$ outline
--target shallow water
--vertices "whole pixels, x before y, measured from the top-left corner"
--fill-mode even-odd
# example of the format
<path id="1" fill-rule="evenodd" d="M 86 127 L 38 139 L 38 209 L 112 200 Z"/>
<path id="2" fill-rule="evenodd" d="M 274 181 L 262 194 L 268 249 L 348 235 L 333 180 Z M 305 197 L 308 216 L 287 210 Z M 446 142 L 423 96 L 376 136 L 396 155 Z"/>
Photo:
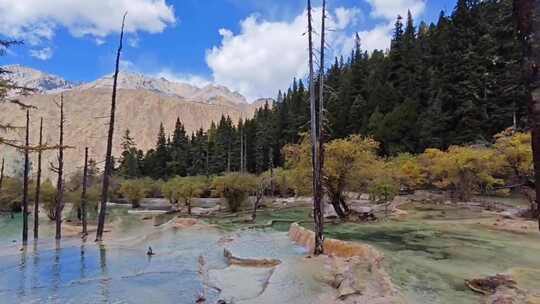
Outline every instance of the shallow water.
<path id="1" fill-rule="evenodd" d="M 208 304 L 222 297 L 242 304 L 255 303 L 262 304 L 287 303 L 310 304 L 317 295 L 329 289 L 315 279 L 318 270 L 309 268 L 301 261 L 306 251 L 291 244 L 286 235 L 289 223 L 278 223 L 273 229 L 259 230 L 239 230 L 243 225 L 218 220 L 214 221 L 227 229 L 179 230 L 152 227 L 151 222 L 142 222 L 120 212 L 110 217 L 115 223 L 115 241 L 102 246 L 72 238 L 64 241 L 57 247 L 51 239 L 53 230 L 45 224 L 42 231 L 45 239 L 39 243 L 29 245 L 26 251 L 19 252 L 19 245 L 10 241 L 20 238 L 20 219 L 0 218 L 0 303 L 153 303 L 193 303 L 200 292 L 206 289 Z M 325 229 L 330 237 L 369 243 L 385 253 L 385 265 L 394 282 L 410 303 L 428 304 L 480 303 L 481 297 L 466 288 L 463 280 L 509 271 L 517 277 L 519 285 L 540 294 L 540 263 L 540 234 L 533 232 L 522 234 L 499 231 L 478 223 L 494 215 L 463 208 L 432 205 L 416 205 L 408 208 L 409 214 L 404 220 L 383 221 L 371 224 L 357 224 L 327 225 Z M 216 243 L 223 237 L 232 237 L 234 241 L 225 245 L 236 255 L 243 257 L 278 258 L 284 262 L 272 273 L 267 287 L 260 289 L 269 272 L 227 269 L 223 257 L 223 248 Z M 279 211 L 263 212 L 258 216 L 258 223 L 265 223 L 272 219 L 306 220 L 309 216 L 309 207 Z M 198 258 L 203 255 L 213 277 L 228 290 L 220 293 L 203 285 L 198 270 Z M 149 260 L 145 253 L 148 246 L 152 246 L 158 254 Z"/>
<path id="2" fill-rule="evenodd" d="M 392 220 L 361 224 L 351 223 L 335 225 L 326 224 L 325 231 L 329 237 L 345 240 L 356 241 L 371 244 L 385 254 L 385 267 L 394 282 L 399 288 L 410 304 L 430 304 L 481 303 L 482 297 L 466 288 L 464 280 L 508 272 L 515 274 L 519 285 L 536 294 L 540 294 L 540 233 L 533 231 L 526 233 L 515 233 L 500 231 L 479 223 L 494 219 L 495 215 L 462 207 L 427 204 L 416 204 L 403 207 L 410 213 L 401 220 Z M 264 212 L 259 217 L 262 222 L 274 219 L 288 219 L 299 221 L 310 219 L 310 208 L 298 208 L 272 212 Z M 288 224 L 278 224 L 273 227 L 283 231 L 288 230 Z M 303 223 L 305 227 L 312 229 L 313 224 Z M 507 204 L 515 204 L 510 201 L 503 201 Z"/>
<path id="3" fill-rule="evenodd" d="M 365 225 L 349 224 L 327 227 L 327 231 L 334 237 L 347 240 L 354 240 L 370 243 L 385 253 L 386 265 L 394 283 L 398 285 L 410 303 L 439 303 L 443 304 L 464 303 L 479 303 L 482 298 L 465 287 L 464 280 L 507 272 L 514 268 L 522 268 L 532 272 L 540 270 L 540 234 L 535 233 L 521 234 L 493 230 L 477 223 L 489 215 L 467 209 L 434 206 L 409 209 L 411 216 L 401 221 L 391 221 Z M 540 292 L 539 284 L 533 292 Z"/>
<path id="4" fill-rule="evenodd" d="M 85 242 L 77 238 L 67 238 L 59 243 L 53 242 L 50 224 L 43 223 L 43 239 L 36 243 L 30 243 L 25 250 L 19 251 L 20 245 L 11 241 L 20 237 L 20 218 L 0 217 L 0 303 L 193 303 L 202 292 L 206 295 L 207 303 L 213 303 L 225 296 L 237 303 L 302 303 L 309 304 L 322 289 L 321 285 L 309 278 L 305 279 L 301 272 L 297 273 L 299 262 L 305 254 L 304 250 L 291 244 L 285 233 L 273 231 L 238 231 L 226 234 L 216 229 L 192 230 L 181 230 L 170 228 L 156 228 L 133 217 L 124 216 L 120 228 L 122 238 L 101 246 L 89 241 Z M 279 258 L 284 262 L 274 270 L 270 282 L 256 282 L 249 294 L 257 295 L 256 299 L 243 296 L 243 284 L 259 278 L 255 274 L 239 271 L 226 274 L 233 284 L 227 284 L 233 291 L 220 293 L 204 284 L 199 271 L 198 256 L 203 256 L 207 267 L 214 277 L 223 276 L 226 266 L 223 256 L 223 247 L 218 246 L 218 240 L 226 235 L 235 239 L 226 245 L 233 253 L 243 257 Z M 156 255 L 149 258 L 146 254 L 147 246 L 152 246 Z"/>

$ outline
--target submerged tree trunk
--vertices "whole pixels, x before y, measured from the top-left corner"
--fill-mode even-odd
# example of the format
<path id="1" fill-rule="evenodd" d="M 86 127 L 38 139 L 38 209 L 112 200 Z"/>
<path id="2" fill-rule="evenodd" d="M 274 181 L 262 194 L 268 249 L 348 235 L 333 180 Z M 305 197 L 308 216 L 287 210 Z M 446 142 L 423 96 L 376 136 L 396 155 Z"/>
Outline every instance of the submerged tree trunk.
<path id="1" fill-rule="evenodd" d="M 82 235 L 83 237 L 87 235 L 88 234 L 87 229 L 87 219 L 86 198 L 87 185 L 88 167 L 88 147 L 85 147 L 85 156 L 83 174 L 82 186 L 81 199 L 81 208 L 80 206 L 81 211 L 82 231 Z"/>
<path id="2" fill-rule="evenodd" d="M 40 191 L 41 181 L 42 151 L 40 148 L 38 151 L 37 178 L 36 176 L 36 189 L 34 203 L 34 239 L 38 240 L 39 236 L 39 211 Z M 42 147 L 43 143 L 43 118 L 41 118 L 40 121 L 39 142 L 39 146 Z"/>
<path id="3" fill-rule="evenodd" d="M 120 58 L 123 44 L 123 40 L 125 20 L 127 13 L 124 13 L 120 35 L 120 40 L 116 58 L 114 78 L 113 79 L 113 89 L 111 101 L 111 107 L 109 127 L 106 153 L 105 160 L 105 166 L 103 176 L 100 206 L 96 236 L 96 241 L 101 241 L 102 239 L 106 217 L 106 207 L 108 199 L 108 192 L 110 180 L 112 173 L 112 148 L 114 132 L 114 128 L 116 105 L 116 101 L 117 85 L 119 70 Z"/>
<path id="4" fill-rule="evenodd" d="M 60 107 L 60 127 L 59 142 L 58 165 L 58 171 L 56 203 L 55 214 L 56 232 L 55 237 L 56 241 L 61 239 L 61 234 L 62 214 L 64 206 L 64 199 L 63 195 L 64 189 L 63 173 L 64 159 L 64 145 L 63 141 L 64 133 L 64 111 L 63 94 L 61 94 Z"/>
<path id="5" fill-rule="evenodd" d="M 309 57 L 309 92 L 310 106 L 311 128 L 312 153 L 313 179 L 313 200 L 315 241 L 314 254 L 318 255 L 323 253 L 323 244 L 324 240 L 323 231 L 323 220 L 322 199 L 320 149 L 320 135 L 318 131 L 319 126 L 316 103 L 315 81 L 314 77 L 313 46 L 313 40 L 312 13 L 311 0 L 308 0 L 308 23 Z"/>
<path id="6" fill-rule="evenodd" d="M 264 197 L 264 190 L 260 191 L 258 191 L 256 195 L 256 199 L 253 205 L 252 215 L 251 217 L 251 221 L 254 222 L 256 221 L 256 214 L 263 197 Z"/>
<path id="7" fill-rule="evenodd" d="M 23 195 L 22 199 L 23 211 L 23 224 L 22 239 L 23 245 L 26 245 L 28 240 L 28 190 L 29 160 L 29 138 L 30 120 L 30 116 L 29 111 L 27 108 L 26 117 L 26 130 L 24 156 L 24 164 L 23 187 Z"/>
<path id="8" fill-rule="evenodd" d="M 4 174 L 4 164 L 5 160 L 6 159 L 2 158 L 2 162 L 0 174 L 0 192 L 1 192 L 3 184 Z M 10 217 L 13 218 L 13 214 L 14 213 L 10 212 Z"/>
<path id="9" fill-rule="evenodd" d="M 514 0 L 514 6 L 518 27 L 523 44 L 523 70 L 525 79 L 527 82 L 529 93 L 528 107 L 529 111 L 529 124 L 532 135 L 532 144 L 535 182 L 536 202 L 536 210 L 533 211 L 538 220 L 540 230 L 540 70 L 540 1 L 536 0 Z"/>

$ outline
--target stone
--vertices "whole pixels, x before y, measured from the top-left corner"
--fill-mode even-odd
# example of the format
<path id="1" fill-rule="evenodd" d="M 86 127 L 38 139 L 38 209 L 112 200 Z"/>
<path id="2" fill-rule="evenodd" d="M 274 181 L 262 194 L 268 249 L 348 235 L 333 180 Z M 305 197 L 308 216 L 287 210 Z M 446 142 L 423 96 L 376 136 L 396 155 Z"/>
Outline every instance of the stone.
<path id="1" fill-rule="evenodd" d="M 281 264 L 281 261 L 276 259 L 259 259 L 243 258 L 235 257 L 228 249 L 224 249 L 224 255 L 229 265 L 234 265 L 248 267 L 271 268 Z"/>
<path id="2" fill-rule="evenodd" d="M 324 207 L 324 218 L 329 219 L 334 219 L 338 218 L 338 216 L 335 210 L 331 204 L 325 204 Z"/>
<path id="3" fill-rule="evenodd" d="M 175 228 L 183 229 L 191 227 L 196 225 L 200 223 L 199 222 L 197 219 L 191 218 L 177 218 L 174 225 Z"/>
<path id="4" fill-rule="evenodd" d="M 510 275 L 498 274 L 497 275 L 484 278 L 474 279 L 465 281 L 466 285 L 472 290 L 479 293 L 486 295 L 495 293 L 497 289 L 501 287 L 506 287 L 513 288 L 517 285 L 515 281 Z"/>
<path id="5" fill-rule="evenodd" d="M 263 293 L 267 287 L 270 280 L 274 272 L 274 268 L 243 267 L 236 265 L 232 265 L 223 269 L 213 269 L 209 270 L 209 285 L 214 286 L 221 291 L 220 296 L 227 303 L 234 303 L 243 301 L 247 301 L 255 299 Z"/>
<path id="6" fill-rule="evenodd" d="M 343 241 L 326 237 L 323 247 L 325 254 L 344 258 L 351 257 L 361 257 L 371 262 L 375 262 L 379 263 L 384 257 L 382 254 L 370 245 L 353 242 Z M 290 225 L 289 233 L 289 237 L 291 240 L 299 245 L 306 247 L 310 251 L 312 251 L 314 247 L 314 232 L 302 227 L 297 222 Z"/>

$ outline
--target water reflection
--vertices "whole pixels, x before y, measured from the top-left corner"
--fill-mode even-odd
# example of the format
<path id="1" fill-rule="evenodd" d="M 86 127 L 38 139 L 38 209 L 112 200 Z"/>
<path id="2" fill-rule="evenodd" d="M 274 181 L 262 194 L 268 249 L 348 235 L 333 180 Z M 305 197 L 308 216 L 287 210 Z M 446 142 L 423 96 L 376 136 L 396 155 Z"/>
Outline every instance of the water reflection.
<path id="1" fill-rule="evenodd" d="M 61 264 L 61 252 L 62 250 L 61 243 L 58 239 L 55 244 L 55 247 L 53 251 L 53 257 L 51 273 L 51 281 L 52 283 L 51 288 L 51 292 L 53 299 L 57 299 L 60 295 L 58 293 L 61 287 L 61 273 L 62 269 Z"/>
<path id="2" fill-rule="evenodd" d="M 82 245 L 81 243 L 80 252 L 80 276 L 81 280 L 87 279 L 86 278 L 86 269 L 87 267 L 85 259 L 85 250 L 86 250 L 85 246 L 85 242 L 84 239 Z"/>
<path id="3" fill-rule="evenodd" d="M 27 248 L 28 247 L 24 246 L 21 249 L 21 253 L 19 267 L 18 266 L 19 274 L 19 287 L 17 291 L 17 294 L 18 298 L 22 298 L 25 296 L 26 292 L 26 275 L 27 269 L 26 271 L 27 265 Z"/>
<path id="4" fill-rule="evenodd" d="M 104 244 L 100 244 L 99 247 L 99 255 L 100 263 L 101 277 L 102 277 L 99 284 L 100 292 L 101 295 L 104 303 L 109 303 L 110 294 L 109 285 L 111 280 L 109 277 L 107 265 L 107 252 L 106 247 Z"/>
<path id="5" fill-rule="evenodd" d="M 20 235 L 19 230 L 14 233 L 0 235 L 0 244 L 6 244 L 5 240 L 9 238 L 9 245 L 0 245 L 0 303 L 19 303 L 23 304 L 46 303 L 79 303 L 83 304 L 96 303 L 131 303 L 135 304 L 158 303 L 193 303 L 201 291 L 205 295 L 208 303 L 217 303 L 219 291 L 204 285 L 209 276 L 208 272 L 211 268 L 220 270 L 226 267 L 223 257 L 223 248 L 217 245 L 223 235 L 216 230 L 200 231 L 165 230 L 158 233 L 151 229 L 151 237 L 135 238 L 102 244 L 81 240 L 77 238 L 67 238 L 57 243 L 51 238 L 44 237 L 37 242 L 29 243 L 26 250 L 20 251 L 11 244 L 11 235 Z M 243 252 L 247 255 L 264 257 L 277 255 L 272 242 L 264 241 L 274 237 L 254 236 L 239 242 L 237 252 Z M 198 258 L 204 255 L 204 266 L 203 277 L 198 274 Z M 155 256 L 146 256 L 149 244 L 153 247 Z M 137 228 L 135 232 L 129 231 L 132 235 L 140 235 L 141 231 Z M 284 243 L 288 249 L 288 240 L 283 235 Z M 286 251 L 286 255 L 296 255 L 296 253 Z M 0 229 L 1 234 L 7 231 Z M 311 303 L 307 300 L 301 303 Z"/>
<path id="6" fill-rule="evenodd" d="M 33 244 L 32 255 L 32 268 L 31 275 L 32 273 L 31 280 L 31 288 L 37 288 L 39 283 L 39 273 L 38 269 L 40 260 L 40 255 L 38 249 L 38 241 L 34 240 Z"/>

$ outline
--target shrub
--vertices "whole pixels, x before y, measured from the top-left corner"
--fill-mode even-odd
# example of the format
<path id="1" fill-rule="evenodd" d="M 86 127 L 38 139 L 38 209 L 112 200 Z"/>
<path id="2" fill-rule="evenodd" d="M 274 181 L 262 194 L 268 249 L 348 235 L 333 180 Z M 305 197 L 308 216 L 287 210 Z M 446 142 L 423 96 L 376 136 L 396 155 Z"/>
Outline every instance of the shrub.
<path id="1" fill-rule="evenodd" d="M 22 184 L 22 180 L 14 178 L 8 177 L 4 177 L 2 188 L 0 192 L 0 211 L 12 211 L 19 210 L 21 206 L 22 196 L 22 191 L 23 187 Z"/>
<path id="2" fill-rule="evenodd" d="M 161 189 L 165 197 L 169 200 L 172 205 L 177 206 L 179 201 L 182 200 L 185 205 L 188 209 L 188 214 L 191 214 L 191 204 L 192 198 L 197 197 L 204 193 L 207 188 L 206 177 L 194 176 L 192 177 L 175 177 L 164 183 Z"/>
<path id="3" fill-rule="evenodd" d="M 137 208 L 140 206 L 140 202 L 146 195 L 148 191 L 147 184 L 145 180 L 141 179 L 134 179 L 130 180 L 126 180 L 121 182 L 119 191 L 123 197 L 127 199 L 131 203 L 133 208 Z"/>
<path id="4" fill-rule="evenodd" d="M 250 193 L 253 193 L 257 188 L 257 180 L 255 176 L 248 174 L 231 173 L 226 175 L 217 177 L 213 180 L 213 187 L 218 194 L 225 199 L 231 212 L 236 213 L 248 197 Z"/>
<path id="5" fill-rule="evenodd" d="M 499 185 L 504 183 L 502 179 L 495 178 L 495 174 L 501 169 L 501 164 L 495 151 L 496 150 L 485 148 L 453 146 L 446 151 L 442 151 L 437 149 L 427 149 L 423 154 L 419 156 L 419 160 L 427 171 L 430 182 L 438 188 L 451 190 L 455 194 L 455 198 L 465 202 L 470 199 L 474 192 L 483 192 L 493 189 L 494 185 Z"/>

